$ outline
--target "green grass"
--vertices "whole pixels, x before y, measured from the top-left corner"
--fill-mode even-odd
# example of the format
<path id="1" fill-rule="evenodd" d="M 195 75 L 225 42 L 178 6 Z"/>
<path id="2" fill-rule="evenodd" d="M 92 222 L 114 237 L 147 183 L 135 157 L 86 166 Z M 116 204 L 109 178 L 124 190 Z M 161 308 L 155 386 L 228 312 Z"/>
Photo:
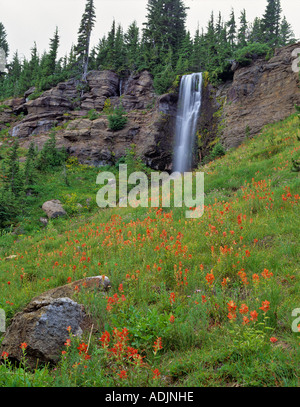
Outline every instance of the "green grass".
<path id="1" fill-rule="evenodd" d="M 292 309 L 300 308 L 299 241 L 299 173 L 291 171 L 291 158 L 299 159 L 299 119 L 295 114 L 287 119 L 266 127 L 260 134 L 224 156 L 198 169 L 205 172 L 205 213 L 200 219 L 185 219 L 185 208 L 115 208 L 103 210 L 94 206 L 76 214 L 76 202 L 84 203 L 88 197 L 93 199 L 99 187 L 95 184 L 97 169 L 73 165 L 69 170 L 70 187 L 66 186 L 59 171 L 45 177 L 32 206 L 32 214 L 19 222 L 23 230 L 22 236 L 7 234 L 1 237 L 0 262 L 0 307 L 5 310 L 8 321 L 35 296 L 49 289 L 86 276 L 107 275 L 113 284 L 107 298 L 97 296 L 94 292 L 80 292 L 77 300 L 83 303 L 92 316 L 97 331 L 92 336 L 88 353 L 91 357 L 86 361 L 78 352 L 79 339 L 71 337 L 71 344 L 56 369 L 45 367 L 32 372 L 21 367 L 15 368 L 7 363 L 0 366 L 0 386 L 141 386 L 179 387 L 186 386 L 207 387 L 247 386 L 262 387 L 299 387 L 300 363 L 300 334 L 292 332 Z M 43 200 L 57 198 L 63 201 L 66 194 L 73 194 L 66 203 L 70 217 L 51 221 L 45 230 L 36 221 L 42 214 L 40 207 Z M 113 349 L 118 341 L 135 349 L 136 354 L 143 356 L 143 362 L 133 363 L 133 359 L 124 354 L 118 359 L 102 345 L 100 339 L 106 330 L 110 335 L 109 349 Z M 230 300 L 236 307 L 236 318 L 231 321 L 228 317 Z M 128 329 L 128 335 L 123 333 L 118 339 L 113 337 L 113 328 Z M 153 345 L 161 337 L 162 348 L 154 351 Z M 254 309 L 258 314 L 256 323 L 249 318 Z M 269 301 L 269 308 L 265 313 L 261 308 L 264 301 Z M 244 303 L 249 311 L 243 315 L 239 311 Z M 14 260 L 4 261 L 9 255 L 17 255 Z M 252 276 L 257 274 L 260 278 L 257 284 Z M 80 341 L 88 342 L 88 332 Z M 250 323 L 243 324 L 243 317 L 248 318 Z M 274 337 L 278 340 L 272 343 L 269 337 Z"/>

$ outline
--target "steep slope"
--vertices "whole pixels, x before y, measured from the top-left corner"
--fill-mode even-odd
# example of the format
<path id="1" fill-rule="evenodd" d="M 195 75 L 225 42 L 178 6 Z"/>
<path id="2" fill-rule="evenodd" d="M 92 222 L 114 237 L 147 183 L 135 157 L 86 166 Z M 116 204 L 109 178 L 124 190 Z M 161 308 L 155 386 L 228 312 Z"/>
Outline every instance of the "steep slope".
<path id="1" fill-rule="evenodd" d="M 0 280 L 1 294 L 0 305 L 10 317 L 38 294 L 49 289 L 87 276 L 107 274 L 113 286 L 106 298 L 81 293 L 78 299 L 84 303 L 94 320 L 94 329 L 89 350 L 90 359 L 84 361 L 77 350 L 79 341 L 71 337 L 70 348 L 56 371 L 44 370 L 42 374 L 11 370 L 4 365 L 0 367 L 8 375 L 0 375 L 0 380 L 24 380 L 24 375 L 48 386 L 66 383 L 70 386 L 113 386 L 121 380 L 128 386 L 299 386 L 299 333 L 293 330 L 297 316 L 294 312 L 299 306 L 300 277 L 299 272 L 299 172 L 291 171 L 292 158 L 299 159 L 299 118 L 294 114 L 288 119 L 265 127 L 261 133 L 225 156 L 199 169 L 205 172 L 205 213 L 200 219 L 188 220 L 184 217 L 185 208 L 119 208 L 102 210 L 86 219 L 55 220 L 49 229 L 29 237 L 5 236 L 0 254 Z M 131 354 L 143 354 L 144 364 L 132 364 Z M 130 346 L 131 353 L 123 352 L 125 344 Z M 5 260 L 10 254 L 17 257 Z"/>

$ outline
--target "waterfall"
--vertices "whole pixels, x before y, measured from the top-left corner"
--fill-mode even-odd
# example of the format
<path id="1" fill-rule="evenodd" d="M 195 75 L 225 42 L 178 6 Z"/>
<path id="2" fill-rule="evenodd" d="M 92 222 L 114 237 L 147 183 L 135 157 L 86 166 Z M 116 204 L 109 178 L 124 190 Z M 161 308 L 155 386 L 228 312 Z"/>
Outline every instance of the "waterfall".
<path id="1" fill-rule="evenodd" d="M 192 162 L 192 155 L 197 123 L 201 106 L 202 84 L 202 73 L 195 73 L 183 76 L 180 83 L 178 107 L 177 111 L 176 122 L 175 145 L 174 153 L 173 170 L 174 171 L 182 172 L 191 170 Z"/>

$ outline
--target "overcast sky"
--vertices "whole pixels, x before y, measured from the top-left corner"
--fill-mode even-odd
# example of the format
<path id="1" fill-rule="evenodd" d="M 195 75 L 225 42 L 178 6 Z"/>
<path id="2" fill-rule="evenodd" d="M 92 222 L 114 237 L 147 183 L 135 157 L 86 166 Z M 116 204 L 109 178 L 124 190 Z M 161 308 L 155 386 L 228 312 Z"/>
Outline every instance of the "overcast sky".
<path id="1" fill-rule="evenodd" d="M 20 57 L 24 56 L 29 57 L 31 48 L 36 40 L 39 54 L 48 49 L 49 41 L 53 36 L 56 26 L 58 26 L 60 38 L 59 56 L 63 56 L 70 51 L 72 44 L 76 42 L 79 25 L 85 6 L 86 0 L 0 0 L 0 20 L 5 26 L 10 47 L 10 58 L 17 49 Z M 214 11 L 216 17 L 220 10 L 224 19 L 228 19 L 232 7 L 234 8 L 237 21 L 242 9 L 246 8 L 248 21 L 252 22 L 256 16 L 261 17 L 264 12 L 267 2 L 266 0 L 184 0 L 185 5 L 190 8 L 187 12 L 187 28 L 193 36 L 199 22 L 200 29 L 205 28 L 210 17 L 211 11 Z M 92 45 L 96 45 L 99 39 L 108 32 L 114 19 L 126 30 L 129 24 L 136 20 L 140 28 L 145 20 L 147 0 L 95 0 L 97 19 L 92 38 Z M 281 0 L 283 13 L 293 28 L 296 38 L 300 38 L 300 26 L 299 22 L 300 12 L 300 0 Z"/>

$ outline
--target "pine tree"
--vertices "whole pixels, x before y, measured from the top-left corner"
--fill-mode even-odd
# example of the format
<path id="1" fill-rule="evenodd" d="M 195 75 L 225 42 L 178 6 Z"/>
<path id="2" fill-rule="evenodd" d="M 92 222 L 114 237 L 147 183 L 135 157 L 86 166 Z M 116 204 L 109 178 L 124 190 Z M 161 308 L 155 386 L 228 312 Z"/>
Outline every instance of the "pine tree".
<path id="1" fill-rule="evenodd" d="M 250 43 L 259 42 L 263 42 L 262 23 L 261 19 L 257 17 L 254 20 L 253 24 L 249 27 L 249 41 Z"/>
<path id="2" fill-rule="evenodd" d="M 191 59 L 191 67 L 193 71 L 197 71 L 199 72 L 204 70 L 204 65 L 205 57 L 204 59 L 205 50 L 205 46 L 204 44 L 205 40 L 203 30 L 203 28 L 201 34 L 200 35 L 199 25 L 198 25 L 194 38 Z"/>
<path id="3" fill-rule="evenodd" d="M 277 46 L 279 41 L 280 21 L 281 9 L 280 0 L 267 0 L 267 5 L 262 20 L 262 28 L 264 41 L 271 47 Z"/>
<path id="4" fill-rule="evenodd" d="M 246 11 L 244 8 L 241 12 L 240 19 L 240 26 L 238 30 L 238 45 L 239 47 L 243 47 L 247 45 L 247 38 L 248 24 L 246 16 Z"/>
<path id="5" fill-rule="evenodd" d="M 86 75 L 87 77 L 89 59 L 90 43 L 91 36 L 92 30 L 94 26 L 96 17 L 94 4 L 94 0 L 87 0 L 85 10 L 81 20 L 80 27 L 78 33 L 78 38 L 77 45 L 75 49 L 77 58 L 79 63 L 80 73 L 83 81 L 86 81 Z"/>
<path id="6" fill-rule="evenodd" d="M 126 63 L 127 67 L 131 70 L 135 70 L 137 68 L 140 51 L 139 36 L 139 29 L 135 20 L 128 28 L 127 32 L 125 33 L 124 40 L 126 48 L 126 59 L 127 59 Z"/>
<path id="7" fill-rule="evenodd" d="M 144 40 L 148 47 L 155 49 L 156 55 L 157 63 L 161 63 L 165 58 L 169 51 L 170 46 L 172 50 L 174 59 L 178 56 L 179 49 L 185 34 L 186 8 L 184 5 L 182 0 L 148 0 L 147 9 L 147 22 L 145 23 L 144 34 Z"/>
<path id="8" fill-rule="evenodd" d="M 57 65 L 56 66 L 57 55 L 59 44 L 60 39 L 59 38 L 58 29 L 56 26 L 56 30 L 53 37 L 50 41 L 49 51 L 46 58 L 44 72 L 43 71 L 43 76 L 53 75 L 55 73 Z"/>
<path id="9" fill-rule="evenodd" d="M 34 145 L 34 142 L 31 142 L 27 153 L 24 171 L 24 176 L 25 184 L 27 187 L 31 187 L 35 184 L 37 175 L 36 168 L 36 164 L 37 152 Z"/>
<path id="10" fill-rule="evenodd" d="M 115 46 L 115 56 L 113 68 L 118 72 L 120 72 L 124 69 L 125 69 L 126 58 L 126 54 L 124 40 L 123 30 L 121 25 L 119 24 L 116 31 Z"/>
<path id="11" fill-rule="evenodd" d="M 18 196 L 20 195 L 23 189 L 23 181 L 22 176 L 19 165 L 19 160 L 18 156 L 19 144 L 18 140 L 16 140 L 10 150 L 7 156 L 5 164 L 4 171 L 5 189 L 11 192 L 13 195 Z"/>
<path id="12" fill-rule="evenodd" d="M 116 32 L 116 26 L 115 21 L 114 19 L 112 24 L 111 29 L 108 34 L 106 43 L 107 51 L 105 65 L 106 68 L 112 69 L 115 65 L 116 56 L 115 54 L 116 48 L 115 50 Z"/>
<path id="13" fill-rule="evenodd" d="M 3 23 L 0 22 L 0 49 L 1 47 L 4 51 L 7 58 L 9 54 L 9 47 L 6 37 L 7 39 L 7 36 L 5 28 L 3 24 Z"/>
<path id="14" fill-rule="evenodd" d="M 20 75 L 22 71 L 22 65 L 18 55 L 18 51 L 16 51 L 13 56 L 12 62 L 8 65 L 8 74 L 5 83 L 5 88 L 3 94 L 3 96 L 7 97 L 12 96 L 16 96 L 20 95 L 19 83 Z"/>
<path id="15" fill-rule="evenodd" d="M 282 46 L 283 46 L 294 43 L 296 41 L 295 38 L 294 33 L 291 26 L 288 22 L 285 16 L 284 16 L 282 20 L 280 28 L 279 41 L 279 45 Z"/>
<path id="16" fill-rule="evenodd" d="M 232 50 L 236 49 L 235 48 L 236 42 L 236 27 L 237 29 L 235 18 L 235 14 L 233 9 L 232 9 L 229 20 L 227 23 L 228 30 L 227 35 L 228 33 L 228 40 Z"/>

